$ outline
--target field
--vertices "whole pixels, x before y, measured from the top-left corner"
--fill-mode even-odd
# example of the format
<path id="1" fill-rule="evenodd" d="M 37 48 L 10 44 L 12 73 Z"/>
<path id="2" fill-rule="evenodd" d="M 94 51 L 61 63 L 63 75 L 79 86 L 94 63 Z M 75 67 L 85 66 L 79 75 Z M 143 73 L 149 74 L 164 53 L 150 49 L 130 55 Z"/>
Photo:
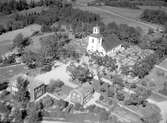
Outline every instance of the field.
<path id="1" fill-rule="evenodd" d="M 142 10 L 147 9 L 160 10 L 162 10 L 166 12 L 167 12 L 167 7 L 160 6 L 162 7 L 158 6 L 140 6 L 138 7 Z"/>
<path id="2" fill-rule="evenodd" d="M 0 55 L 4 54 L 4 53 L 8 52 L 11 45 L 11 41 L 9 40 L 7 40 L 0 43 Z"/>
<path id="3" fill-rule="evenodd" d="M 118 24 L 129 24 L 127 25 L 135 27 L 139 27 L 145 32 L 147 32 L 149 28 L 157 29 L 155 28 L 159 27 L 158 25 L 147 23 L 141 22 L 139 19 L 139 17 L 143 10 L 138 9 L 138 10 L 123 8 L 114 7 L 104 6 L 97 7 L 89 6 L 76 6 L 76 8 L 78 8 L 82 10 L 89 11 L 100 15 L 103 20 L 104 23 L 107 24 L 112 22 L 116 22 Z"/>
<path id="4" fill-rule="evenodd" d="M 26 68 L 25 65 L 23 65 L 17 64 L 19 65 L 14 65 L 7 67 L 0 67 L 0 82 L 2 82 L 6 80 L 7 79 L 9 79 L 15 75 L 16 75 L 20 73 L 25 73 L 26 72 Z"/>
<path id="5" fill-rule="evenodd" d="M 9 48 L 12 43 L 12 40 L 19 34 L 23 34 L 24 37 L 30 37 L 34 32 L 39 31 L 40 31 L 41 27 L 40 25 L 34 24 L 35 25 L 31 25 L 26 27 L 25 28 L 12 31 L 5 33 L 1 35 L 0 36 L 0 55 L 1 55 L 7 52 Z"/>

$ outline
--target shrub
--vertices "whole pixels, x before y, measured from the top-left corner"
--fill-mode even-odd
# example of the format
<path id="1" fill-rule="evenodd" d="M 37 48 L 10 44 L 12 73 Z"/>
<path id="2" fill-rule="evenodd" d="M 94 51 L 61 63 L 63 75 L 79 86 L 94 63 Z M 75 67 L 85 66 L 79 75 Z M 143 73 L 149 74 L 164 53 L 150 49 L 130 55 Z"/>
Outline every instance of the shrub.
<path id="1" fill-rule="evenodd" d="M 142 19 L 146 21 L 159 24 L 163 24 L 164 25 L 166 23 L 167 19 L 167 13 L 166 12 L 162 10 L 157 10 L 148 9 L 144 10 L 144 11 L 141 16 L 141 20 Z"/>

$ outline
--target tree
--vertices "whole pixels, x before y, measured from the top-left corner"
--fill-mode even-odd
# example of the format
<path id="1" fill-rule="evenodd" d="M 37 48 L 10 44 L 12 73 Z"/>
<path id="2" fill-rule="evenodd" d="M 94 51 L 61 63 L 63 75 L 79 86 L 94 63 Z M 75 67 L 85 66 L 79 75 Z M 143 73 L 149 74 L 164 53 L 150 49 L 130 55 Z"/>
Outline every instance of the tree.
<path id="1" fill-rule="evenodd" d="M 80 111 L 84 109 L 82 105 L 78 103 L 76 103 L 74 109 L 78 111 Z"/>
<path id="2" fill-rule="evenodd" d="M 12 113 L 12 115 L 13 121 L 14 119 L 16 123 L 23 123 L 24 117 L 25 119 L 25 115 L 23 118 L 23 115 L 20 109 L 16 108 L 15 108 Z"/>
<path id="3" fill-rule="evenodd" d="M 28 90 L 28 87 L 29 81 L 21 76 L 20 75 L 17 79 L 17 85 L 16 83 L 18 90 L 15 95 L 15 99 L 20 103 L 23 104 L 27 104 L 30 99 L 30 94 Z"/>
<path id="4" fill-rule="evenodd" d="M 167 82 L 165 80 L 163 87 L 163 89 L 161 90 L 159 90 L 159 92 L 165 95 L 167 95 Z"/>
<path id="5" fill-rule="evenodd" d="M 47 86 L 47 91 L 52 93 L 53 92 L 56 90 L 61 89 L 61 87 L 65 84 L 61 81 L 59 80 L 51 80 L 49 84 Z"/>
<path id="6" fill-rule="evenodd" d="M 2 25 L 0 25 L 0 34 L 4 33 L 5 31 L 4 26 Z"/>
<path id="7" fill-rule="evenodd" d="M 103 121 L 101 122 L 106 121 L 109 119 L 109 113 L 107 111 L 103 110 L 99 113 L 99 121 Z"/>
<path id="8" fill-rule="evenodd" d="M 125 97 L 123 93 L 121 92 L 117 92 L 117 96 L 116 94 L 118 100 L 121 101 L 123 101 Z"/>
<path id="9" fill-rule="evenodd" d="M 166 23 L 167 17 L 167 13 L 165 11 L 161 10 L 155 10 L 149 9 L 145 9 L 141 15 L 141 18 L 142 20 L 150 22 L 164 25 Z"/>
<path id="10" fill-rule="evenodd" d="M 39 123 L 40 120 L 41 122 L 43 117 L 42 113 L 42 109 L 38 108 L 40 107 L 38 106 L 34 103 L 29 103 L 27 107 L 28 111 L 28 114 L 26 115 L 28 115 L 26 119 L 28 122 L 29 123 Z"/>
<path id="11" fill-rule="evenodd" d="M 21 49 L 30 44 L 29 39 L 28 38 L 24 38 L 22 34 L 21 33 L 19 34 L 14 38 L 13 43 L 13 48 L 20 48 Z"/>
<path id="12" fill-rule="evenodd" d="M 86 66 L 82 66 L 80 65 L 76 67 L 74 65 L 74 67 L 71 71 L 72 78 L 75 80 L 78 80 L 82 83 L 87 82 L 93 79 L 93 75 Z"/>

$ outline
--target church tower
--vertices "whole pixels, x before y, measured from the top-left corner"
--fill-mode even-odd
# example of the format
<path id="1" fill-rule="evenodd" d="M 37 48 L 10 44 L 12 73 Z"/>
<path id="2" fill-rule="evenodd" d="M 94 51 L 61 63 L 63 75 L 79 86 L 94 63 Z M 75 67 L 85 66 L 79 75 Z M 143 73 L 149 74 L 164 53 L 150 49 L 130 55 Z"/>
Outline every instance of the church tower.
<path id="1" fill-rule="evenodd" d="M 100 34 L 100 30 L 99 26 L 95 26 L 94 28 L 93 26 L 93 34 Z"/>
<path id="2" fill-rule="evenodd" d="M 106 53 L 102 45 L 102 38 L 103 38 L 101 34 L 100 35 L 100 30 L 99 26 L 95 26 L 94 28 L 93 26 L 93 33 L 92 34 L 88 36 L 88 41 L 87 52 L 90 53 L 96 53 L 94 52 L 101 54 L 105 54 Z"/>

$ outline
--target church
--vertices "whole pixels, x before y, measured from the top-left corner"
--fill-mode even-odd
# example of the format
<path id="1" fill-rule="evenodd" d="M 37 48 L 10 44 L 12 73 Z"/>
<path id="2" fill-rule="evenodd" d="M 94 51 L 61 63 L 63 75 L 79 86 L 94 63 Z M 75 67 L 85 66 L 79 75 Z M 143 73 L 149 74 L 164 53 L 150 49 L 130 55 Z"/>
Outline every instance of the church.
<path id="1" fill-rule="evenodd" d="M 109 55 L 111 56 L 115 54 L 117 52 L 124 49 L 123 48 L 121 41 L 119 39 L 115 40 L 116 38 L 115 39 L 114 35 L 110 37 L 111 39 L 109 40 L 113 40 L 112 45 L 109 41 L 104 43 L 103 38 L 104 37 L 100 34 L 100 30 L 99 26 L 95 26 L 94 28 L 93 26 L 93 33 L 88 36 L 88 40 L 87 51 L 89 54 L 95 53 L 101 56 Z"/>

